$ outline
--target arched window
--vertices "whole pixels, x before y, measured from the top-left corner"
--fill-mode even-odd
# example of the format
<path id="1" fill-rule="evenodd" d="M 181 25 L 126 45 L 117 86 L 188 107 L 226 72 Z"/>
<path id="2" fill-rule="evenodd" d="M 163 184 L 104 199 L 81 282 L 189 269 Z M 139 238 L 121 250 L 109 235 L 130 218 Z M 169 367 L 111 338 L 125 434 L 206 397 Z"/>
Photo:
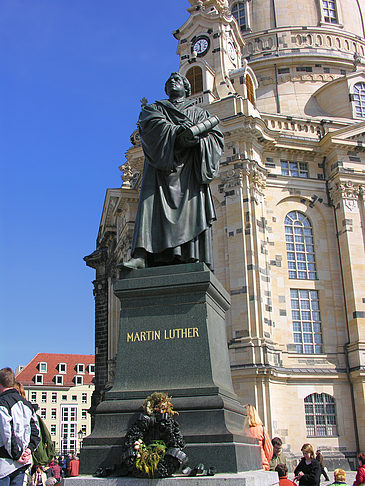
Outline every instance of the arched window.
<path id="1" fill-rule="evenodd" d="M 254 86 L 250 76 L 247 73 L 246 77 L 246 81 L 247 95 L 248 100 L 253 104 L 255 103 L 255 97 Z"/>
<path id="2" fill-rule="evenodd" d="M 198 66 L 194 66 L 187 71 L 186 76 L 191 85 L 192 92 L 190 93 L 193 95 L 195 94 L 203 91 L 203 78 L 202 69 Z"/>
<path id="3" fill-rule="evenodd" d="M 333 397 L 325 393 L 320 394 L 314 393 L 304 398 L 307 437 L 314 437 L 337 436 L 336 410 L 335 405 L 335 401 Z"/>
<path id="4" fill-rule="evenodd" d="M 338 23 L 337 13 L 336 8 L 336 0 L 322 0 L 322 4 L 323 14 L 325 22 L 334 23 Z"/>
<path id="5" fill-rule="evenodd" d="M 293 330 L 294 341 L 297 353 L 312 354 L 320 354 L 323 352 L 322 347 L 322 333 L 318 291 L 314 290 L 298 289 L 290 289 Z"/>
<path id="6" fill-rule="evenodd" d="M 242 32 L 246 30 L 247 28 L 247 20 L 245 3 L 241 2 L 236 2 L 238 3 L 233 4 L 231 11 L 233 16 L 234 16 Z"/>
<path id="7" fill-rule="evenodd" d="M 354 90 L 352 98 L 354 102 L 355 106 L 355 110 L 356 116 L 360 117 L 365 118 L 365 82 L 359 82 L 354 85 Z"/>
<path id="8" fill-rule="evenodd" d="M 308 218 L 303 214 L 297 211 L 293 211 L 288 213 L 285 219 L 285 224 L 286 244 L 289 275 L 289 279 L 307 279 L 312 280 L 317 279 L 313 239 L 312 227 Z"/>

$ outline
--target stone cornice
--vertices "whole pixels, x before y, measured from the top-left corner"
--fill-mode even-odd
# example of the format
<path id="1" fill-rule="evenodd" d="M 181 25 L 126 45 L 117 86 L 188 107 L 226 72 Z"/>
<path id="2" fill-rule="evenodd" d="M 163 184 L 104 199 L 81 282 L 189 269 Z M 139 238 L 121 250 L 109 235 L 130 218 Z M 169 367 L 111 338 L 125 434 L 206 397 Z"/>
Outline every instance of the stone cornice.
<path id="1" fill-rule="evenodd" d="M 364 196 L 365 190 L 365 184 L 355 183 L 350 180 L 345 181 L 343 180 L 341 181 L 333 181 L 329 186 L 329 191 L 332 202 L 336 206 L 342 202 L 346 208 L 351 212 L 357 205 L 359 198 Z"/>

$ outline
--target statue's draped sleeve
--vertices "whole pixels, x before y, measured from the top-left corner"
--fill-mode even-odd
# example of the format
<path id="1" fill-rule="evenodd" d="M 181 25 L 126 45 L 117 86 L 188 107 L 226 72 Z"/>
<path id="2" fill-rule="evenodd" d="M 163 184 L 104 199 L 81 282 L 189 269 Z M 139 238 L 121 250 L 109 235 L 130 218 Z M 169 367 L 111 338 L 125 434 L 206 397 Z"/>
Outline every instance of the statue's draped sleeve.
<path id="1" fill-rule="evenodd" d="M 193 240 L 206 230 L 216 218 L 211 193 L 208 185 L 217 175 L 219 168 L 219 160 L 223 150 L 223 136 L 218 127 L 201 138 L 198 144 L 192 147 L 182 148 L 175 141 L 182 124 L 189 122 L 195 124 L 210 116 L 207 112 L 187 102 L 179 109 L 165 99 L 143 108 L 138 121 L 145 161 L 132 246 L 132 254 L 136 248 L 142 248 L 151 253 L 159 253 L 169 248 L 174 248 Z"/>

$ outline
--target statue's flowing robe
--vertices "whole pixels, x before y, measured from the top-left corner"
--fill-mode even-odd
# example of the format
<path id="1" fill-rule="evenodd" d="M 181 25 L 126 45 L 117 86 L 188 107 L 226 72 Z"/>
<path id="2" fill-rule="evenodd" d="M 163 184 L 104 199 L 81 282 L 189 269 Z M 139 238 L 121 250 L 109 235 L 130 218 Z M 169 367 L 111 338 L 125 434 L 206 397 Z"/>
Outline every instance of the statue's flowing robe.
<path id="1" fill-rule="evenodd" d="M 170 263 L 177 260 L 185 262 L 203 261 L 212 264 L 211 233 L 211 224 L 216 218 L 211 192 L 208 184 L 218 175 L 219 162 L 224 146 L 222 133 L 217 127 L 201 138 L 198 145 L 179 149 L 175 142 L 180 125 L 189 121 L 195 124 L 209 117 L 209 113 L 187 100 L 176 105 L 165 99 L 144 107 L 141 112 L 138 123 L 145 159 L 144 167 L 132 246 L 132 254 L 138 249 L 144 249 L 148 254 L 149 262 L 156 264 L 165 262 Z"/>

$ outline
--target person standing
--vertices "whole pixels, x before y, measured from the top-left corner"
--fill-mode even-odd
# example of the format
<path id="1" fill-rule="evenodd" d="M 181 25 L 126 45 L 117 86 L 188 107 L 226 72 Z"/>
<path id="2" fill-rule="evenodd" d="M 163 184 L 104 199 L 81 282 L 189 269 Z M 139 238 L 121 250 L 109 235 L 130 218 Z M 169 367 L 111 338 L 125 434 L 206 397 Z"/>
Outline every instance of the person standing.
<path id="1" fill-rule="evenodd" d="M 247 404 L 245 407 L 247 412 L 244 427 L 246 434 L 257 439 L 259 443 L 261 450 L 262 466 L 264 470 L 269 471 L 270 469 L 270 461 L 273 455 L 273 447 L 269 436 L 267 432 L 264 427 L 262 420 L 261 420 L 257 411 L 253 405 Z"/>
<path id="2" fill-rule="evenodd" d="M 15 388 L 15 376 L 13 371 L 9 368 L 2 368 L 0 371 L 0 486 L 22 486 L 24 479 L 25 471 L 31 462 L 31 454 L 37 447 L 40 441 L 40 433 L 36 416 L 31 404 L 23 397 L 18 392 Z"/>
<path id="3" fill-rule="evenodd" d="M 278 437 L 274 437 L 271 442 L 272 442 L 273 448 L 273 455 L 271 460 L 270 461 L 270 468 L 271 472 L 277 470 L 275 469 L 278 464 L 286 464 L 286 458 L 283 452 L 282 451 L 282 440 Z"/>
<path id="4" fill-rule="evenodd" d="M 47 476 L 46 472 L 44 472 L 43 468 L 41 465 L 37 465 L 36 468 L 36 470 L 32 476 L 32 486 L 46 486 Z"/>
<path id="5" fill-rule="evenodd" d="M 314 455 L 314 451 L 312 445 L 308 443 L 306 443 L 302 446 L 301 450 L 303 454 L 303 457 L 295 469 L 294 474 L 295 476 L 294 481 L 299 481 L 299 486 L 319 486 L 320 482 L 321 470 L 320 463 L 315 459 Z"/>
<path id="6" fill-rule="evenodd" d="M 74 477 L 79 475 L 79 460 L 78 460 L 76 455 L 74 454 L 73 454 L 68 467 L 68 476 L 70 477 Z"/>
<path id="7" fill-rule="evenodd" d="M 359 486 L 363 484 L 365 484 L 365 454 L 362 453 L 358 455 L 359 468 L 358 468 L 355 480 L 353 484 L 353 486 Z"/>
<path id="8" fill-rule="evenodd" d="M 326 481 L 328 481 L 330 480 L 328 476 L 326 468 L 324 465 L 324 461 L 323 456 L 321 453 L 320 449 L 318 448 L 316 452 L 316 460 L 320 463 L 321 469 L 321 475 L 323 475 L 324 476 Z"/>

